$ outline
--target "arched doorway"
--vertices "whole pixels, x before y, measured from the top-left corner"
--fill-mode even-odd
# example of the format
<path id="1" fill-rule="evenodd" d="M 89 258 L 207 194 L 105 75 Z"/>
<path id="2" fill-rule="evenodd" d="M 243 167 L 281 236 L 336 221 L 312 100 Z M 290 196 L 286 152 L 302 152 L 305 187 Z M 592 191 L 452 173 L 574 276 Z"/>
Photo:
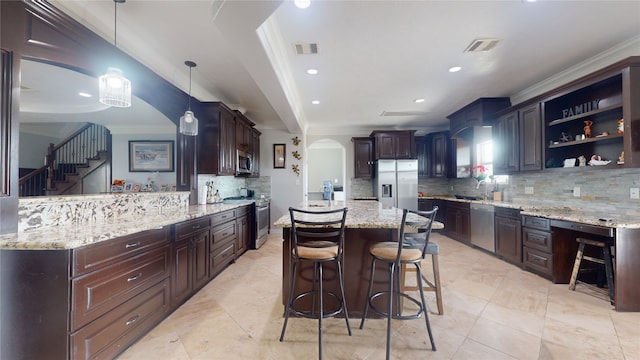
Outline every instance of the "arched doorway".
<path id="1" fill-rule="evenodd" d="M 329 139 L 321 139 L 313 142 L 307 148 L 307 187 L 307 200 L 322 200 L 323 186 L 325 181 L 332 181 L 335 193 L 335 198 L 344 200 L 346 197 L 345 177 L 346 171 L 346 150 L 343 145 L 336 141 Z"/>

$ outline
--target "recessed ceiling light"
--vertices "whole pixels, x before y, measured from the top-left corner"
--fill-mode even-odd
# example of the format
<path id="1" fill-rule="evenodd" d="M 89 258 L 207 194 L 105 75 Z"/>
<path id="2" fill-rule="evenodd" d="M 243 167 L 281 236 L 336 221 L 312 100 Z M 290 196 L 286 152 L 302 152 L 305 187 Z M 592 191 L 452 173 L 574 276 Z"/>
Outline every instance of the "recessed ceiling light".
<path id="1" fill-rule="evenodd" d="M 79 92 L 78 94 L 79 96 L 88 98 L 92 97 L 92 95 L 88 93 L 83 92 Z"/>
<path id="2" fill-rule="evenodd" d="M 295 6 L 301 9 L 304 9 L 309 7 L 311 2 L 310 0 L 294 0 L 294 2 Z"/>
<path id="3" fill-rule="evenodd" d="M 449 72 L 457 72 L 461 70 L 462 68 L 459 66 L 453 66 L 455 67 L 451 67 L 449 70 Z"/>
<path id="4" fill-rule="evenodd" d="M 413 101 L 416 103 L 421 103 L 425 101 L 425 99 L 423 98 L 418 98 Z"/>
<path id="5" fill-rule="evenodd" d="M 307 74 L 314 75 L 318 74 L 318 70 L 316 69 L 310 68 L 312 69 L 308 69 L 307 72 L 306 70 Z"/>
<path id="6" fill-rule="evenodd" d="M 320 101 L 316 100 L 311 101 L 311 103 L 315 105 L 321 104 L 320 103 Z"/>

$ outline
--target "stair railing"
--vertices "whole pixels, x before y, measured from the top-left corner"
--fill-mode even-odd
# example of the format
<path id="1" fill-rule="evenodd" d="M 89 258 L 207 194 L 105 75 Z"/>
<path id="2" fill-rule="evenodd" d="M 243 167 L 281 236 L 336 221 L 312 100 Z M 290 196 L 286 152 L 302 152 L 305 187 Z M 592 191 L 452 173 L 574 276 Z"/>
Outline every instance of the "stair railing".
<path id="1" fill-rule="evenodd" d="M 56 181 L 61 181 L 65 179 L 65 174 L 75 172 L 78 165 L 87 163 L 88 159 L 98 158 L 99 152 L 109 150 L 109 143 L 110 133 L 108 129 L 101 125 L 88 123 L 70 135 L 57 145 L 49 144 L 45 158 L 45 165 L 20 178 L 19 182 L 20 188 L 20 196 L 32 196 L 45 195 L 47 191 L 55 189 Z M 46 174 L 44 184 L 42 172 Z"/>

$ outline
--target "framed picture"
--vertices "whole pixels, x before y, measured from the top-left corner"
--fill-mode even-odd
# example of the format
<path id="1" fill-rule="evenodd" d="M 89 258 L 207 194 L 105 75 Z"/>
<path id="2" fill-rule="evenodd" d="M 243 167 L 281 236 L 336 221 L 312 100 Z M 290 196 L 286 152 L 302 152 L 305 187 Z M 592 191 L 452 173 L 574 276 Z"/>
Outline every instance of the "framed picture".
<path id="1" fill-rule="evenodd" d="M 274 168 L 285 168 L 286 150 L 286 144 L 275 144 L 273 145 L 274 163 Z"/>
<path id="2" fill-rule="evenodd" d="M 139 192 L 141 188 L 141 184 L 140 183 L 136 183 L 133 185 L 132 192 Z"/>
<path id="3" fill-rule="evenodd" d="M 174 141 L 170 140 L 161 141 L 143 140 L 129 140 L 129 172 L 174 172 Z"/>
<path id="4" fill-rule="evenodd" d="M 131 192 L 133 189 L 134 184 L 132 183 L 125 183 L 124 190 L 124 192 Z"/>

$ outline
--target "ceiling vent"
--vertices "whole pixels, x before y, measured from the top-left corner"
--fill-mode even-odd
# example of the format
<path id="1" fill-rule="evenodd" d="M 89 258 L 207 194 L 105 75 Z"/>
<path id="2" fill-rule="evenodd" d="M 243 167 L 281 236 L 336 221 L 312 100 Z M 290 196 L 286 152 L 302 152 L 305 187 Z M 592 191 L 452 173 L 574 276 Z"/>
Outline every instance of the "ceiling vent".
<path id="1" fill-rule="evenodd" d="M 297 55 L 301 55 L 316 54 L 318 53 L 318 44 L 316 43 L 308 43 L 306 44 L 294 44 L 295 51 Z"/>
<path id="2" fill-rule="evenodd" d="M 384 111 L 379 115 L 382 116 L 418 116 L 427 115 L 427 112 L 423 111 Z"/>
<path id="3" fill-rule="evenodd" d="M 490 38 L 483 39 L 477 39 L 473 40 L 471 44 L 463 52 L 485 52 L 490 50 L 494 48 L 500 41 L 500 39 Z"/>

